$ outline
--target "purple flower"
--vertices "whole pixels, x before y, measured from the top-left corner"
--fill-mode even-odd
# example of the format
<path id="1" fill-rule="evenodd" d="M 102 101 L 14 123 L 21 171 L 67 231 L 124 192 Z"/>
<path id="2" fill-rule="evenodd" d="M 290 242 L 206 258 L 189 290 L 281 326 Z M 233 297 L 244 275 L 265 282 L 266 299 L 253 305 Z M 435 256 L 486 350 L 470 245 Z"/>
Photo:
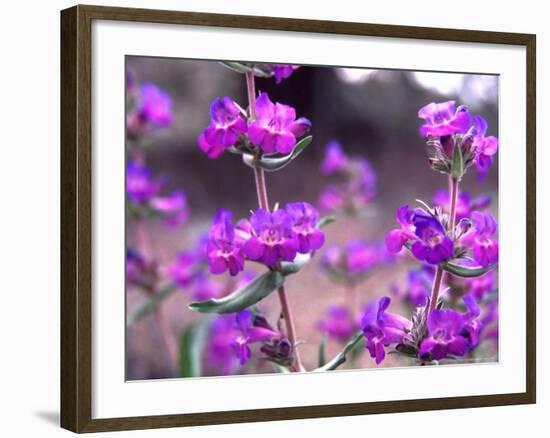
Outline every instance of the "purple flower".
<path id="1" fill-rule="evenodd" d="M 411 250 L 415 257 L 421 261 L 425 261 L 430 264 L 438 264 L 453 257 L 454 253 L 454 246 L 452 241 L 446 234 L 445 230 L 440 222 L 433 216 L 419 209 L 415 211 L 413 222 L 417 238 L 412 245 Z"/>
<path id="2" fill-rule="evenodd" d="M 413 221 L 415 213 L 408 205 L 404 205 L 397 210 L 396 217 L 397 222 L 401 225 L 401 229 L 396 229 L 389 232 L 386 237 L 386 245 L 390 253 L 396 254 L 401 251 L 404 245 L 416 238 L 415 233 L 415 229 Z"/>
<path id="3" fill-rule="evenodd" d="M 432 310 L 428 318 L 428 337 L 423 340 L 420 346 L 419 357 L 424 360 L 440 360 L 450 355 L 457 356 L 461 356 L 465 355 L 469 348 L 468 340 L 462 335 L 465 323 L 465 319 L 463 315 L 450 309 L 444 310 Z"/>
<path id="4" fill-rule="evenodd" d="M 345 200 L 341 188 L 331 185 L 325 188 L 319 196 L 318 203 L 320 210 L 325 211 L 333 211 L 339 209 L 343 207 Z"/>
<path id="5" fill-rule="evenodd" d="M 493 136 L 485 136 L 488 127 L 487 123 L 483 117 L 476 115 L 473 122 L 475 131 L 475 134 L 473 140 L 473 146 L 475 150 L 475 164 L 482 178 L 486 175 L 493 163 L 493 157 L 498 151 L 499 142 L 497 138 Z"/>
<path id="6" fill-rule="evenodd" d="M 255 103 L 256 119 L 252 121 L 248 127 L 248 133 L 250 141 L 261 148 L 266 153 L 272 153 L 277 152 L 283 154 L 287 154 L 291 152 L 296 144 L 296 139 L 309 131 L 311 127 L 311 122 L 305 118 L 296 119 L 295 109 L 286 105 L 272 102 L 266 93 L 262 93 L 257 99 Z"/>
<path id="7" fill-rule="evenodd" d="M 152 83 L 143 83 L 140 89 L 140 99 L 138 113 L 140 118 L 157 126 L 168 126 L 173 122 L 172 101 L 169 95 Z"/>
<path id="8" fill-rule="evenodd" d="M 232 213 L 226 210 L 221 209 L 215 216 L 208 235 L 207 248 L 207 256 L 210 272 L 214 274 L 220 274 L 228 270 L 233 277 L 244 269 L 244 256 L 242 252 L 242 246 L 239 240 L 235 236 L 235 231 L 232 222 Z"/>
<path id="9" fill-rule="evenodd" d="M 293 228 L 293 221 L 290 215 L 284 210 L 278 210 L 272 213 L 268 212 L 263 209 L 258 209 L 252 215 L 250 221 L 250 230 L 252 234 L 246 242 L 244 246 L 244 253 L 249 259 L 261 261 L 268 267 L 275 267 L 279 261 L 293 261 L 299 249 L 299 243 Z"/>
<path id="10" fill-rule="evenodd" d="M 131 248 L 127 248 L 126 253 L 126 283 L 147 288 L 151 281 L 155 275 L 155 269 L 152 264 L 147 262 L 143 255 L 138 251 Z"/>
<path id="11" fill-rule="evenodd" d="M 418 208 L 414 210 L 410 209 L 408 205 L 404 205 L 397 212 L 397 220 L 401 225 L 401 229 L 391 230 L 386 237 L 386 243 L 389 253 L 399 253 L 404 245 L 411 245 L 410 248 L 414 256 L 421 261 L 425 261 L 430 264 L 438 264 L 453 257 L 454 251 L 454 246 L 452 240 L 447 236 L 444 228 L 440 221 L 435 217 L 422 209 Z"/>
<path id="12" fill-rule="evenodd" d="M 147 166 L 131 161 L 129 161 L 127 165 L 126 180 L 126 191 L 131 201 L 141 204 L 149 202 L 149 200 L 159 192 L 163 185 L 163 180 L 159 179 L 155 180 L 152 179 L 150 170 Z"/>
<path id="13" fill-rule="evenodd" d="M 318 328 L 329 335 L 331 337 L 336 339 L 341 342 L 347 342 L 356 330 L 356 325 L 353 319 L 353 317 L 350 311 L 346 306 L 339 305 L 328 306 L 327 312 L 327 316 L 325 319 L 318 322 Z"/>
<path id="14" fill-rule="evenodd" d="M 380 364 L 385 359 L 385 347 L 394 344 L 401 343 L 406 335 L 412 327 L 412 322 L 402 316 L 392 313 L 386 312 L 391 302 L 390 297 L 382 297 L 378 303 L 373 303 L 369 305 L 362 319 L 361 324 L 362 330 L 367 342 L 366 346 L 372 358 L 375 358 L 376 364 Z"/>
<path id="15" fill-rule="evenodd" d="M 465 218 L 469 218 L 473 211 L 486 209 L 491 203 L 491 196 L 483 196 L 473 199 L 469 193 L 464 191 L 459 193 L 457 200 L 456 211 L 456 220 L 457 222 Z M 434 194 L 433 200 L 434 206 L 438 206 L 447 211 L 449 211 L 450 199 L 448 190 L 440 189 Z"/>
<path id="16" fill-rule="evenodd" d="M 201 272 L 196 275 L 194 283 L 193 288 L 192 294 L 195 301 L 204 301 L 213 298 L 217 298 L 221 296 L 223 291 L 223 287 L 220 283 L 215 281 L 203 272 Z"/>
<path id="17" fill-rule="evenodd" d="M 348 157 L 344 153 L 342 147 L 340 143 L 336 141 L 332 141 L 327 144 L 325 151 L 325 156 L 323 161 L 321 165 L 321 172 L 326 175 L 329 175 L 334 173 L 343 171 L 348 165 Z"/>
<path id="18" fill-rule="evenodd" d="M 480 309 L 475 300 L 471 295 L 465 295 L 463 298 L 467 311 L 464 315 L 464 324 L 462 334 L 468 341 L 468 347 L 471 349 L 475 348 L 479 343 L 480 333 L 483 327 L 482 321 L 478 319 L 480 315 Z"/>
<path id="19" fill-rule="evenodd" d="M 292 228 L 298 240 L 298 252 L 304 254 L 317 250 L 322 247 L 325 239 L 324 233 L 316 227 L 319 219 L 319 215 L 316 209 L 309 203 L 302 202 L 300 203 L 291 203 L 286 205 L 285 209 L 291 218 L 293 222 Z"/>
<path id="20" fill-rule="evenodd" d="M 296 65 L 278 64 L 270 64 L 274 74 L 275 80 L 277 84 L 281 83 L 283 79 L 289 78 L 295 70 L 301 67 Z"/>
<path id="21" fill-rule="evenodd" d="M 380 261 L 380 249 L 378 245 L 374 244 L 367 244 L 363 241 L 358 239 L 350 240 L 346 247 L 346 265 L 348 273 L 355 274 L 366 273 L 375 267 Z"/>
<path id="22" fill-rule="evenodd" d="M 189 211 L 186 194 L 183 191 L 179 190 L 165 197 L 155 197 L 151 199 L 150 204 L 153 208 L 165 216 L 167 224 L 170 226 L 177 226 L 187 221 L 189 215 Z"/>
<path id="23" fill-rule="evenodd" d="M 413 307 L 425 307 L 430 296 L 430 284 L 434 275 L 429 275 L 426 270 L 410 269 L 407 275 L 406 286 L 403 290 L 394 285 L 392 288 L 395 294 L 408 300 Z"/>
<path id="24" fill-rule="evenodd" d="M 166 268 L 166 272 L 177 285 L 184 288 L 190 285 L 195 280 L 197 273 L 197 256 L 195 252 L 187 251 L 183 251 L 178 254 L 176 260 L 169 264 Z"/>
<path id="25" fill-rule="evenodd" d="M 349 191 L 354 194 L 358 194 L 363 203 L 367 203 L 375 197 L 377 190 L 377 176 L 370 162 L 365 158 L 356 161 L 357 172 L 356 177 L 351 180 L 349 186 Z"/>
<path id="26" fill-rule="evenodd" d="M 495 270 L 491 270 L 483 275 L 479 277 L 473 278 L 469 281 L 469 286 L 471 293 L 475 298 L 479 300 L 483 298 L 487 294 L 493 292 L 496 288 L 497 276 Z"/>
<path id="27" fill-rule="evenodd" d="M 495 220 L 489 212 L 475 212 L 472 214 L 473 230 L 473 237 L 472 250 L 474 259 L 482 266 L 485 267 L 494 264 L 498 262 L 498 242 L 491 237 L 496 233 L 497 225 Z"/>
<path id="28" fill-rule="evenodd" d="M 213 365 L 220 370 L 223 375 L 228 375 L 233 373 L 237 364 L 233 347 L 233 343 L 239 335 L 235 322 L 235 315 L 219 315 L 211 322 L 209 333 L 209 338 L 207 346 L 207 352 L 208 364 Z"/>
<path id="29" fill-rule="evenodd" d="M 225 149 L 232 146 L 237 142 L 239 135 L 247 132 L 246 122 L 242 116 L 241 110 L 238 106 L 231 98 L 226 96 L 222 98 L 216 98 L 211 104 L 210 109 L 211 123 L 200 135 L 198 139 L 199 148 L 208 155 L 208 157 L 214 159 L 219 157 L 223 153 Z"/>
<path id="30" fill-rule="evenodd" d="M 280 338 L 280 334 L 272 329 L 271 329 L 263 317 L 255 317 L 248 309 L 240 311 L 236 315 L 237 326 L 241 334 L 236 338 L 232 344 L 234 351 L 238 358 L 241 365 L 247 364 L 251 356 L 250 344 L 258 342 L 269 341 Z"/>
<path id="31" fill-rule="evenodd" d="M 455 112 L 455 101 L 449 101 L 441 103 L 431 103 L 421 108 L 418 113 L 419 117 L 425 120 L 425 124 L 420 127 L 420 132 L 423 137 L 429 136 L 438 137 L 442 137 L 458 133 L 466 133 L 470 126 L 470 115 L 468 109 L 463 106 L 458 107 Z"/>

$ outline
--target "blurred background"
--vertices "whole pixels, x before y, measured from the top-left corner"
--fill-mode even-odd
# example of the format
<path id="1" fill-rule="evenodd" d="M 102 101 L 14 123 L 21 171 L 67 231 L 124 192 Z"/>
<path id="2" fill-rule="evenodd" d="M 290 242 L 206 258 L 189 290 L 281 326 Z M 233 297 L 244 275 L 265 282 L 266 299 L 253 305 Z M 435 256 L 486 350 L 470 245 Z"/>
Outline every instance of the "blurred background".
<path id="1" fill-rule="evenodd" d="M 360 213 L 332 212 L 337 221 L 326 228 L 326 245 L 305 268 L 286 282 L 290 301 L 293 308 L 298 336 L 304 342 L 300 347 L 305 366 L 310 369 L 316 367 L 319 345 L 324 335 L 319 325 L 330 305 L 349 304 L 345 285 L 334 282 L 322 272 L 320 265 L 324 249 L 334 245 L 344 245 L 351 239 L 362 239 L 369 242 L 382 242 L 389 230 L 396 227 L 395 210 L 405 203 L 414 205 L 417 198 L 430 203 L 436 190 L 447 188 L 446 176 L 429 169 L 424 140 L 418 132 L 421 121 L 417 116 L 418 110 L 427 103 L 451 100 L 468 105 L 472 113 L 481 114 L 489 124 L 488 135 L 498 136 L 498 76 L 303 66 L 278 85 L 272 78 L 256 78 L 256 90 L 268 92 L 271 100 L 293 106 L 298 117 L 307 117 L 312 123 L 313 142 L 300 157 L 282 171 L 266 175 L 271 204 L 303 201 L 318 205 L 319 196 L 332 179 L 320 172 L 326 145 L 333 140 L 339 141 L 346 156 L 369 159 L 376 176 L 376 194 Z M 208 230 L 213 216 L 219 208 L 233 210 L 236 218 L 247 217 L 249 210 L 257 208 L 253 172 L 235 155 L 226 153 L 216 160 L 209 159 L 197 146 L 197 137 L 210 122 L 209 105 L 215 97 L 230 96 L 243 107 L 247 106 L 246 84 L 243 76 L 213 61 L 128 57 L 125 64 L 137 83 L 152 82 L 163 90 L 172 98 L 174 121 L 170 126 L 156 132 L 145 148 L 146 161 L 153 174 L 166 177 L 166 191 L 180 189 L 186 192 L 190 214 L 189 219 L 178 228 L 168 228 L 160 221 L 148 221 L 145 227 L 151 238 L 151 251 L 160 267 L 171 264 L 180 251 L 194 249 L 201 234 Z M 126 371 L 128 380 L 173 377 L 178 373 L 163 346 L 157 321 L 148 315 L 130 326 L 127 331 Z M 358 307 L 392 293 L 392 286 L 404 284 L 408 269 L 419 263 L 406 257 L 378 267 L 356 285 Z M 185 288 L 180 288 L 163 302 L 166 327 L 177 340 L 187 324 L 206 318 L 187 309 L 193 298 Z M 474 168 L 469 170 L 461 187 L 473 196 L 488 195 L 492 196 L 491 213 L 497 214 L 498 161 L 484 180 L 479 182 Z M 280 310 L 276 293 L 260 303 L 260 309 L 273 325 Z M 139 305 L 145 295 L 137 288 L 127 287 L 127 312 Z M 268 364 L 256 363 L 235 371 L 239 373 L 274 372 Z M 375 367 L 374 361 L 366 354 L 360 354 L 353 367 Z M 342 344 L 329 337 L 326 354 L 331 357 L 341 349 Z M 137 246 L 130 219 L 127 228 L 128 246 Z M 390 358 L 380 366 L 409 365 L 401 359 Z M 407 314 L 406 307 L 396 301 L 391 309 Z M 206 370 L 207 374 L 220 374 L 213 370 Z"/>

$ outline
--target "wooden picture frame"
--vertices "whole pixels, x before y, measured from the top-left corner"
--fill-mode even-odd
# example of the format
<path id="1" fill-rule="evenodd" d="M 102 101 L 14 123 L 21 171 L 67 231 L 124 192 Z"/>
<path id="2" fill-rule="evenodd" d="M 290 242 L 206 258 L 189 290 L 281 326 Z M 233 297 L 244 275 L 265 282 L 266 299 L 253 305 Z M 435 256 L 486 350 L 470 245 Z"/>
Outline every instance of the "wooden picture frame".
<path id="1" fill-rule="evenodd" d="M 76 6 L 61 12 L 61 426 L 75 432 L 89 432 L 204 425 L 373 414 L 535 403 L 536 399 L 536 245 L 535 238 L 536 204 L 535 146 L 536 130 L 536 80 L 535 75 L 536 35 L 524 34 L 402 26 L 265 17 L 88 6 Z M 92 67 L 91 28 L 93 20 L 106 20 L 190 25 L 351 35 L 483 43 L 524 46 L 526 50 L 527 156 L 527 261 L 526 380 L 526 391 L 521 393 L 327 405 L 188 414 L 92 419 L 92 213 L 92 155 L 91 150 L 92 110 L 91 71 Z"/>

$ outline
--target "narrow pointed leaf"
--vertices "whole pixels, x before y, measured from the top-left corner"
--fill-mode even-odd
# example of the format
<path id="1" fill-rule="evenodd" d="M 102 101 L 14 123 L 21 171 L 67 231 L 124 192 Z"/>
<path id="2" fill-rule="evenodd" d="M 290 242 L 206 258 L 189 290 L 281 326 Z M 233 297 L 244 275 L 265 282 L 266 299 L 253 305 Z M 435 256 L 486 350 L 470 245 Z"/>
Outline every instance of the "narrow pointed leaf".
<path id="1" fill-rule="evenodd" d="M 290 154 L 280 157 L 264 157 L 257 159 L 253 156 L 249 154 L 243 154 L 243 160 L 249 167 L 258 167 L 270 172 L 281 170 L 289 164 L 302 153 L 311 142 L 313 137 L 311 136 L 307 136 L 298 142 Z"/>
<path id="2" fill-rule="evenodd" d="M 127 321 L 127 327 L 135 323 L 144 317 L 148 315 L 156 310 L 160 303 L 170 296 L 175 289 L 174 285 L 170 284 L 165 287 L 151 297 L 147 298 L 141 302 L 128 314 Z"/>
<path id="3" fill-rule="evenodd" d="M 343 350 L 330 361 L 324 365 L 312 371 L 315 372 L 328 371 L 334 370 L 344 363 L 346 362 L 346 357 L 349 352 L 363 339 L 363 332 L 357 332 L 351 340 L 346 345 Z"/>
<path id="4" fill-rule="evenodd" d="M 207 337 L 208 327 L 210 324 L 210 319 L 206 319 L 201 322 L 202 323 L 190 325 L 183 330 L 180 337 L 179 350 L 179 368 L 181 377 L 199 377 L 202 373 L 202 355 Z"/>
<path id="5" fill-rule="evenodd" d="M 221 65 L 234 71 L 243 74 L 249 72 L 253 70 L 248 66 L 244 64 L 236 62 L 220 62 Z"/>
<path id="6" fill-rule="evenodd" d="M 336 218 L 332 216 L 325 216 L 320 218 L 317 224 L 317 228 L 323 228 L 327 226 L 336 221 Z"/>
<path id="7" fill-rule="evenodd" d="M 283 284 L 284 278 L 280 272 L 276 271 L 268 271 L 245 286 L 222 298 L 218 299 L 210 299 L 205 301 L 189 303 L 189 309 L 202 313 L 234 313 L 249 307 L 257 303 Z"/>
<path id="8" fill-rule="evenodd" d="M 491 270 L 495 268 L 495 265 L 491 265 L 487 267 L 472 267 L 460 265 L 453 263 L 449 262 L 442 264 L 443 269 L 448 272 L 459 277 L 470 278 L 478 277 L 483 275 Z"/>

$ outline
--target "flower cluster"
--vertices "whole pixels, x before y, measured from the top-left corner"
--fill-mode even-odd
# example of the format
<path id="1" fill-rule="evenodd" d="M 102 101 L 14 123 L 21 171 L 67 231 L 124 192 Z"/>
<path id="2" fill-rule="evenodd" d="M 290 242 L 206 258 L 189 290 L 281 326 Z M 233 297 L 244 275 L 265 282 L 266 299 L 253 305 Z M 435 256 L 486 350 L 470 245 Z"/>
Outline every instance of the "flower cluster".
<path id="1" fill-rule="evenodd" d="M 456 224 L 455 229 L 447 231 L 448 217 L 442 213 L 441 208 L 429 209 L 419 208 L 411 209 L 407 204 L 398 209 L 396 217 L 401 227 L 393 230 L 387 234 L 386 243 L 389 253 L 398 253 L 406 246 L 418 260 L 434 265 L 456 258 L 466 262 L 469 251 L 477 263 L 484 267 L 494 264 L 498 261 L 498 243 L 493 237 L 496 232 L 496 222 L 490 213 L 475 211 L 471 213 L 471 218 L 463 218 Z"/>
<path id="2" fill-rule="evenodd" d="M 126 174 L 126 191 L 129 200 L 132 204 L 136 213 L 147 213 L 164 218 L 168 226 L 178 226 L 185 222 L 189 216 L 189 208 L 185 192 L 177 190 L 166 196 L 159 196 L 166 184 L 165 178 L 153 178 L 150 169 L 144 165 L 134 161 L 129 161 L 127 165 Z"/>
<path id="3" fill-rule="evenodd" d="M 325 318 L 318 321 L 317 324 L 318 329 L 325 333 L 330 337 L 335 339 L 341 343 L 346 343 L 358 329 L 358 324 L 355 320 L 352 313 L 348 307 L 343 305 L 332 305 L 327 308 L 327 314 Z"/>
<path id="4" fill-rule="evenodd" d="M 127 118 L 127 137 L 132 140 L 138 139 L 144 135 L 149 134 L 156 129 L 169 126 L 173 123 L 174 117 L 171 97 L 164 91 L 152 83 L 144 83 L 137 89 L 134 79 L 131 75 L 127 75 L 127 93 L 129 97 L 132 108 L 128 113 Z"/>
<path id="5" fill-rule="evenodd" d="M 228 271 L 233 276 L 244 269 L 245 259 L 262 263 L 270 268 L 276 268 L 281 261 L 293 261 L 298 253 L 303 254 L 313 253 L 324 244 L 324 235 L 317 225 L 319 218 L 318 213 L 314 207 L 307 203 L 289 203 L 284 209 L 280 209 L 270 212 L 260 208 L 253 212 L 249 220 L 242 219 L 234 226 L 232 222 L 232 213 L 226 210 L 221 210 L 216 214 L 208 235 L 207 248 L 207 258 L 211 273 L 218 274 Z"/>
<path id="6" fill-rule="evenodd" d="M 427 139 L 427 143 L 430 150 L 430 165 L 436 170 L 449 174 L 454 173 L 459 180 L 470 165 L 475 164 L 481 178 L 485 177 L 493 162 L 493 158 L 498 149 L 498 139 L 493 136 L 486 136 L 488 125 L 484 118 L 478 115 L 472 117 L 467 107 L 462 105 L 456 108 L 454 100 L 441 103 L 430 103 L 419 110 L 418 116 L 424 120 L 424 124 L 420 128 L 420 134 Z"/>
<path id="7" fill-rule="evenodd" d="M 323 189 L 319 197 L 318 203 L 321 211 L 333 211 L 342 210 L 349 213 L 354 213 L 363 209 L 376 196 L 377 188 L 377 178 L 370 162 L 364 157 L 348 157 L 344 152 L 340 143 L 335 140 L 327 144 L 325 151 L 325 156 L 321 164 L 320 170 L 324 175 L 333 177 L 336 181 L 328 185 Z"/>
<path id="8" fill-rule="evenodd" d="M 387 311 L 391 302 L 390 297 L 384 297 L 368 306 L 362 318 L 361 327 L 367 342 L 366 347 L 378 365 L 383 361 L 386 355 L 386 347 L 395 346 L 398 351 L 405 351 L 416 356 L 423 362 L 463 356 L 476 347 L 479 342 L 479 338 L 483 323 L 480 318 L 480 310 L 474 298 L 470 296 L 465 296 L 464 300 L 467 310 L 464 314 L 451 309 L 434 309 L 427 318 L 415 318 L 411 320 L 397 314 Z"/>
<path id="9" fill-rule="evenodd" d="M 212 102 L 210 109 L 211 124 L 199 135 L 198 142 L 199 148 L 212 159 L 220 157 L 226 149 L 233 147 L 244 152 L 260 152 L 264 154 L 289 154 L 295 146 L 298 138 L 306 134 L 312 128 L 309 120 L 305 118 L 296 118 L 296 112 L 293 107 L 279 103 L 273 103 L 266 93 L 261 93 L 255 101 L 254 108 L 246 111 L 229 97 L 217 98 Z"/>

